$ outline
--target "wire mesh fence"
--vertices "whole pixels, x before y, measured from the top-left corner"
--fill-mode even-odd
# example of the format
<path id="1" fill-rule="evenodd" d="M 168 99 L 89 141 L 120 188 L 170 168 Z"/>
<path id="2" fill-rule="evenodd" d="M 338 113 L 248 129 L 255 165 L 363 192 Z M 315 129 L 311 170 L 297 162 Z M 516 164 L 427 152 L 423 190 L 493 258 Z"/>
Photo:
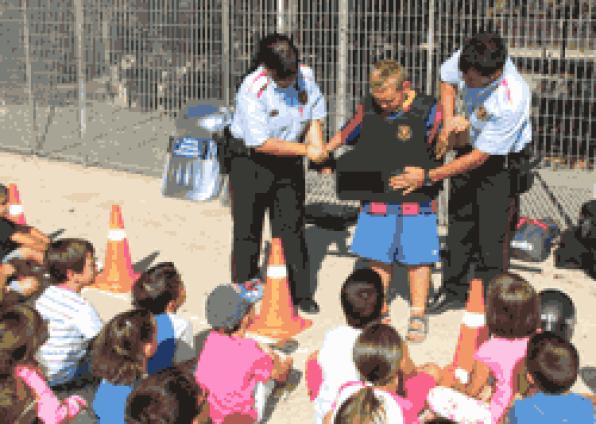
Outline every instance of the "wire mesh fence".
<path id="1" fill-rule="evenodd" d="M 395 58 L 405 66 L 416 89 L 437 94 L 439 65 L 472 33 L 484 27 L 499 30 L 508 42 L 510 55 L 531 86 L 533 91 L 532 112 L 535 153 L 544 157 L 543 166 L 590 169 L 594 166 L 596 127 L 595 108 L 596 6 L 591 0 L 378 0 L 51 0 L 0 0 L 0 148 L 11 149 L 158 175 L 162 166 L 169 135 L 174 134 L 176 113 L 186 104 L 211 97 L 233 104 L 235 89 L 252 63 L 256 43 L 261 36 L 273 31 L 290 33 L 300 49 L 302 61 L 312 67 L 328 102 L 327 134 L 331 134 L 345 122 L 368 89 L 369 65 L 382 58 Z"/>

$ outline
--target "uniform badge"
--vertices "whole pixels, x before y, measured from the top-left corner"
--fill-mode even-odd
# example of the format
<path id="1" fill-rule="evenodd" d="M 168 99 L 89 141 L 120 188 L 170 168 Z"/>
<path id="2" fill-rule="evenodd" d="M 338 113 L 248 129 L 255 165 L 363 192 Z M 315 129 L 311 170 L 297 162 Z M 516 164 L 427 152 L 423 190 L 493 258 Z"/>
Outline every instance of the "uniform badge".
<path id="1" fill-rule="evenodd" d="M 302 90 L 298 92 L 298 99 L 300 103 L 300 104 L 305 105 L 307 104 L 308 98 L 306 91 Z"/>
<path id="2" fill-rule="evenodd" d="M 399 125 L 396 134 L 398 139 L 402 141 L 407 141 L 411 139 L 412 135 L 412 130 L 410 126 L 408 125 Z"/>
<path id="3" fill-rule="evenodd" d="M 278 115 L 279 113 L 280 112 L 276 109 L 273 109 L 269 114 L 270 117 L 274 117 Z"/>
<path id="4" fill-rule="evenodd" d="M 488 117 L 488 113 L 482 104 L 476 110 L 476 115 L 479 120 L 485 121 Z"/>

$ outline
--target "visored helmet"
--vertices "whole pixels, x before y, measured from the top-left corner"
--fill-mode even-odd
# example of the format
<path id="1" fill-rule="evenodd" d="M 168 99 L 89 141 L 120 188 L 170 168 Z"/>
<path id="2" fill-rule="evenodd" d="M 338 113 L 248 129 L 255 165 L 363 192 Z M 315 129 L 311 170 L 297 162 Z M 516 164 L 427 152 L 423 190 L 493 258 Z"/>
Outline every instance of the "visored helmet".
<path id="1" fill-rule="evenodd" d="M 541 326 L 542 330 L 552 332 L 570 342 L 572 337 L 576 321 L 576 309 L 570 297 L 562 291 L 555 289 L 548 289 L 540 292 L 539 295 L 541 303 Z"/>

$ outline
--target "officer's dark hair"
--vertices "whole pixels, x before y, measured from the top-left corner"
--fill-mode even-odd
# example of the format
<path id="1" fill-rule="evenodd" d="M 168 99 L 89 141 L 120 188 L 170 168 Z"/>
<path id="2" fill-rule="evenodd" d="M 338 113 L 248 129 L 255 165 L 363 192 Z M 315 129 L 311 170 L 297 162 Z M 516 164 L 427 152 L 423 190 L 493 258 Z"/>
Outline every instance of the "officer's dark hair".
<path id="1" fill-rule="evenodd" d="M 545 393 L 554 394 L 559 394 L 564 392 L 571 388 L 577 379 L 579 364 L 579 356 L 577 350 L 571 343 L 549 331 L 533 335 L 529 340 L 526 361 L 528 371 L 538 388 Z"/>
<path id="2" fill-rule="evenodd" d="M 534 334 L 540 325 L 540 300 L 535 290 L 527 281 L 517 274 L 513 273 L 502 273 L 489 282 L 489 288 L 487 298 L 486 315 L 487 325 L 492 335 L 509 339 L 526 337 Z"/>
<path id="3" fill-rule="evenodd" d="M 258 50 L 256 58 L 256 63 L 264 66 L 275 73 L 276 78 L 283 79 L 296 74 L 298 70 L 299 56 L 298 51 L 291 39 L 287 35 L 276 33 L 272 33 L 261 39 L 258 46 Z"/>
<path id="4" fill-rule="evenodd" d="M 486 77 L 490 76 L 495 72 L 503 69 L 508 55 L 506 44 L 503 39 L 498 33 L 490 31 L 483 31 L 469 38 L 464 42 L 459 61 L 459 70 L 465 73 L 470 69 L 478 71 L 481 75 Z"/>
<path id="5" fill-rule="evenodd" d="M 371 322 L 376 321 L 380 319 L 382 307 L 384 300 L 384 292 L 381 278 L 378 273 L 369 268 L 357 270 L 350 274 L 342 286 L 340 296 L 342 308 L 348 324 L 354 328 L 361 329 Z"/>

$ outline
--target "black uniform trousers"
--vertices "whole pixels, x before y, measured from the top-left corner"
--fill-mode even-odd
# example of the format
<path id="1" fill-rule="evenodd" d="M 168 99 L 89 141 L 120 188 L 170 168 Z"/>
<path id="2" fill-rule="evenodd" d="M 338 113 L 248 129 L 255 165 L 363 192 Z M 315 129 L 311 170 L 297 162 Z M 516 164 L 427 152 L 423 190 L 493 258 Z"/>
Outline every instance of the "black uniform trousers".
<path id="1" fill-rule="evenodd" d="M 241 283 L 257 276 L 259 272 L 258 262 L 260 253 L 264 215 L 268 208 L 273 237 L 280 237 L 288 269 L 290 288 L 294 302 L 311 297 L 310 290 L 308 256 L 304 234 L 305 224 L 304 202 L 305 198 L 305 172 L 302 158 L 282 157 L 252 152 L 248 155 L 236 156 L 231 160 L 230 183 L 231 204 L 233 223 L 232 269 L 232 281 Z"/>
<path id="2" fill-rule="evenodd" d="M 489 281 L 497 275 L 508 270 L 510 257 L 509 252 L 510 241 L 519 215 L 519 194 L 512 192 L 512 172 L 507 168 L 505 156 L 491 156 L 483 165 L 467 173 L 451 177 L 449 194 L 447 248 L 443 260 L 443 288 L 461 299 L 465 299 L 469 285 L 469 278 L 479 278 L 483 281 L 486 293 Z"/>

